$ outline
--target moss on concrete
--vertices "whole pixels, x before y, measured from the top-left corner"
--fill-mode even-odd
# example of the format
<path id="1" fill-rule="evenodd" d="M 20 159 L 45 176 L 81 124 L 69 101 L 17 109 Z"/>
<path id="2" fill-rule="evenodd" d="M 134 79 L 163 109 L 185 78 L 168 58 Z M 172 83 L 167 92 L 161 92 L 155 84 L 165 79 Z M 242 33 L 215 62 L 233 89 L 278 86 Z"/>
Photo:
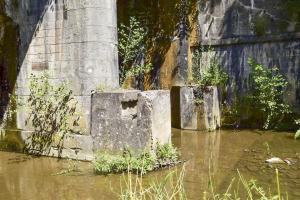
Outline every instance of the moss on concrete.
<path id="1" fill-rule="evenodd" d="M 191 32 L 195 24 L 191 22 L 194 20 L 197 13 L 197 5 L 196 7 L 197 0 L 187 0 L 187 6 L 182 6 L 183 0 L 166 1 L 164 0 L 142 0 L 138 1 L 134 0 L 118 0 L 118 26 L 122 23 L 128 25 L 130 16 L 135 16 L 145 27 L 148 31 L 148 35 L 146 43 L 146 58 L 147 62 L 152 62 L 154 66 L 154 72 L 150 75 L 146 75 L 144 79 L 144 88 L 150 88 L 149 83 L 154 81 L 159 84 L 161 88 L 170 88 L 176 67 L 177 51 L 179 45 L 174 42 L 178 35 L 178 31 L 180 22 L 184 16 L 185 24 L 189 33 Z"/>
<path id="2" fill-rule="evenodd" d="M 254 31 L 257 36 L 261 36 L 265 35 L 269 24 L 268 18 L 265 16 L 261 16 L 259 15 L 255 17 L 254 22 Z"/>

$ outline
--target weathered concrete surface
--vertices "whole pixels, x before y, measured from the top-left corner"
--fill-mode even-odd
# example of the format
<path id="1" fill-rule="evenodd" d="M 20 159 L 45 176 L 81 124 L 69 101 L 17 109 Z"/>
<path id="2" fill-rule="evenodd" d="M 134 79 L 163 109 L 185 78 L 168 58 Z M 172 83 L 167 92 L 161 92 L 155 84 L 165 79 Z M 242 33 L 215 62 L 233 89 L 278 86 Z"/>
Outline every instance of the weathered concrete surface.
<path id="1" fill-rule="evenodd" d="M 142 147 L 142 145 L 137 134 L 137 104 L 138 100 L 137 98 L 140 91 L 134 90 L 122 90 L 118 91 L 97 93 L 93 94 L 92 99 L 92 103 L 91 134 L 93 138 L 94 142 L 94 150 L 96 151 L 100 150 L 117 151 L 121 151 L 125 148 L 130 147 L 134 149 L 138 149 Z"/>
<path id="2" fill-rule="evenodd" d="M 170 110 L 170 94 L 166 91 L 154 91 L 142 92 L 135 90 L 119 90 L 121 91 L 104 92 L 93 94 L 92 99 L 92 123 L 91 132 L 94 142 L 94 151 L 110 151 L 114 153 L 122 152 L 126 147 L 134 152 L 137 153 L 141 151 L 154 149 L 156 142 L 163 144 L 170 142 L 171 131 Z"/>
<path id="3" fill-rule="evenodd" d="M 300 5 L 298 0 L 293 1 L 285 0 L 274 0 L 270 1 L 260 0 L 213 0 L 209 1 L 199 1 L 199 8 L 198 23 L 200 34 L 199 41 L 210 40 L 215 40 L 225 38 L 237 38 L 242 36 L 247 37 L 251 36 L 256 37 L 267 35 L 276 35 L 284 33 L 294 33 L 300 31 L 299 21 L 300 23 L 299 11 Z"/>
<path id="4" fill-rule="evenodd" d="M 73 159 L 85 161 L 92 161 L 94 158 L 93 145 L 92 136 L 83 135 L 67 134 L 62 138 L 57 138 L 57 141 L 53 141 L 47 148 L 42 149 L 34 147 L 32 143 L 33 132 L 29 131 L 11 130 L 7 130 L 5 131 L 1 131 L 0 140 L 0 150 L 12 151 L 19 152 L 27 152 L 33 154 L 54 157 Z"/>
<path id="5" fill-rule="evenodd" d="M 173 86 L 171 90 L 171 97 L 172 119 L 172 127 L 182 129 L 194 129 L 194 130 L 198 128 L 197 123 L 197 113 L 194 95 L 194 91 L 193 87 L 185 86 Z"/>
<path id="6" fill-rule="evenodd" d="M 155 149 L 157 144 L 157 143 L 162 144 L 167 144 L 171 142 L 171 113 L 170 96 L 170 92 L 166 90 L 154 90 L 152 91 L 148 91 L 142 92 L 138 94 L 138 110 L 137 114 L 138 120 L 138 135 L 142 141 L 142 145 L 148 149 Z"/>
<path id="7" fill-rule="evenodd" d="M 11 2 L 7 0 L 6 10 L 8 14 L 19 28 L 19 50 L 16 92 L 19 96 L 29 96 L 28 83 L 30 74 L 38 74 L 44 71 L 48 72 L 52 81 L 57 82 L 64 80 L 69 82 L 70 86 L 79 102 L 79 107 L 78 112 L 82 116 L 80 124 L 83 132 L 89 134 L 90 104 L 90 92 L 99 86 L 106 88 L 116 88 L 119 84 L 117 45 L 117 27 L 116 0 L 30 0 L 32 1 L 22 0 L 18 1 L 14 7 Z M 24 123 L 25 117 L 21 113 L 18 117 L 18 128 L 25 128 Z"/>
<path id="8" fill-rule="evenodd" d="M 135 154 L 140 153 L 145 150 L 154 150 L 157 143 L 162 144 L 167 144 L 171 142 L 171 121 L 170 98 L 170 92 L 162 90 L 141 92 L 137 90 L 114 90 L 116 91 L 96 93 L 92 95 L 91 110 L 92 115 L 91 122 L 91 135 L 66 134 L 63 136 L 55 135 L 49 138 L 41 137 L 31 131 L 17 130 L 0 132 L 0 150 L 10 150 L 23 152 L 24 150 L 29 153 L 47 156 L 66 158 L 88 161 L 93 160 L 97 152 L 102 151 L 107 151 L 111 153 L 121 153 L 126 147 Z"/>
<path id="9" fill-rule="evenodd" d="M 145 77 L 144 78 L 144 84 L 149 85 L 148 89 L 170 89 L 174 85 L 184 85 L 188 80 L 188 63 L 190 54 L 189 49 L 191 42 L 191 38 L 195 36 L 194 34 L 189 31 L 195 28 L 192 22 L 197 12 L 196 0 L 184 0 L 160 1 L 152 0 L 140 2 L 141 1 L 132 1 L 128 4 L 128 0 L 118 0 L 118 23 L 128 24 L 129 17 L 134 16 L 143 24 L 148 31 L 146 41 L 152 43 L 153 41 L 155 45 L 151 45 L 147 54 L 151 55 L 153 67 L 152 73 Z"/>
<path id="10" fill-rule="evenodd" d="M 205 126 L 207 130 L 215 130 L 221 126 L 220 117 L 221 119 L 220 104 L 219 99 L 218 88 L 213 86 L 207 86 L 203 91 L 203 98 L 204 114 Z"/>
<path id="11" fill-rule="evenodd" d="M 222 0 L 218 1 L 199 1 L 199 14 L 198 18 L 199 36 L 197 46 L 211 46 L 222 67 L 229 75 L 227 91 L 226 103 L 232 103 L 235 96 L 240 96 L 244 95 L 248 88 L 248 80 L 250 69 L 247 60 L 251 58 L 267 67 L 271 67 L 276 66 L 280 68 L 280 72 L 286 77 L 289 83 L 288 92 L 290 94 L 285 96 L 289 103 L 295 110 L 300 112 L 300 55 L 300 13 L 299 15 L 300 3 L 298 0 L 294 1 L 278 0 L 271 1 L 255 0 L 251 1 L 247 0 Z M 204 62 L 207 55 L 206 51 L 203 54 Z"/>
<path id="12" fill-rule="evenodd" d="M 172 119 L 172 127 L 181 129 L 194 130 L 215 130 L 220 127 L 220 105 L 217 87 L 206 87 L 203 89 L 199 89 L 195 87 L 191 86 L 173 86 L 171 90 Z"/>
<path id="13" fill-rule="evenodd" d="M 0 16 L 2 13 L 2 2 L 5 2 L 4 6 L 5 14 L 11 23 L 9 26 L 14 27 L 14 32 L 10 31 L 5 31 L 6 35 L 10 33 L 11 37 L 15 37 L 15 43 L 11 42 L 11 46 L 15 46 L 19 49 L 15 53 L 8 51 L 13 56 L 12 61 L 18 62 L 17 64 L 10 62 L 9 67 L 5 66 L 5 70 L 13 77 L 8 77 L 13 79 L 9 85 L 11 92 L 14 88 L 17 94 L 21 99 L 25 99 L 29 96 L 28 82 L 31 74 L 39 74 L 46 71 L 50 76 L 50 83 L 59 83 L 62 81 L 67 81 L 78 103 L 78 107 L 77 112 L 80 117 L 80 132 L 86 135 L 68 135 L 64 138 L 64 142 L 62 152 L 58 152 L 54 144 L 46 155 L 66 157 L 83 160 L 91 160 L 93 153 L 93 143 L 90 131 L 91 91 L 100 86 L 106 88 L 117 88 L 119 84 L 118 59 L 117 48 L 117 27 L 116 0 L 21 0 L 17 1 L 3 0 L 0 5 Z M 27 117 L 26 111 L 19 111 L 17 115 L 17 128 L 27 130 L 31 128 L 24 124 Z M 30 132 L 22 132 L 23 138 L 19 136 L 15 137 L 21 143 L 25 142 L 30 143 L 29 139 L 23 135 Z M 0 64 L 2 69 L 1 59 L 0 57 Z M 3 85 L 1 82 L 1 89 Z"/>

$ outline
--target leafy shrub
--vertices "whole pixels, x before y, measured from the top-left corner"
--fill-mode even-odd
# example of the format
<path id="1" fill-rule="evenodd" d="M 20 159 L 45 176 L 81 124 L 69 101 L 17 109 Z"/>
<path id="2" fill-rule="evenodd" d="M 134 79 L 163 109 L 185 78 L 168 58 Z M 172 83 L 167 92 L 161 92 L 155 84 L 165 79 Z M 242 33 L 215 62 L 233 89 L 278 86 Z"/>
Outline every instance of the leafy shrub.
<path id="1" fill-rule="evenodd" d="M 161 163 L 166 163 L 178 160 L 179 154 L 176 148 L 175 148 L 170 144 L 166 144 L 164 145 L 158 145 L 156 151 L 157 160 Z"/>
<path id="2" fill-rule="evenodd" d="M 207 86 L 219 86 L 225 84 L 228 78 L 228 75 L 221 68 L 216 58 L 216 57 L 211 48 L 208 48 L 205 53 L 206 53 L 207 57 L 204 57 L 203 52 L 206 50 L 202 48 L 195 51 L 193 57 L 193 82 L 198 86 L 204 87 Z M 203 66 L 206 64 L 208 66 Z"/>
<path id="3" fill-rule="evenodd" d="M 98 174 L 120 173 L 126 171 L 144 174 L 157 168 L 164 166 L 172 165 L 178 162 L 179 155 L 177 150 L 172 145 L 169 144 L 165 145 L 158 145 L 155 154 L 149 152 L 145 152 L 138 156 L 133 156 L 128 150 L 124 150 L 123 155 L 112 155 L 106 152 L 99 152 L 96 157 L 93 163 L 94 167 L 94 171 Z"/>
<path id="4" fill-rule="evenodd" d="M 198 84 L 202 86 L 218 86 L 223 84 L 227 81 L 228 77 L 228 75 L 220 69 L 220 66 L 215 63 L 215 64 L 210 65 L 207 71 L 202 74 L 202 77 Z"/>
<path id="5" fill-rule="evenodd" d="M 114 155 L 114 156 L 107 153 L 99 153 L 97 156 L 97 158 L 94 163 L 94 169 L 96 172 L 100 172 L 103 174 L 108 174 L 113 172 L 115 173 L 122 172 L 126 167 L 127 169 L 127 160 L 123 157 L 118 155 Z"/>
<path id="6" fill-rule="evenodd" d="M 140 57 L 144 50 L 143 44 L 147 35 L 147 31 L 142 27 L 141 23 L 137 21 L 136 17 L 131 17 L 129 22 L 129 26 L 122 24 L 119 30 L 119 41 L 118 45 L 119 53 L 121 58 L 120 71 L 120 82 L 121 86 L 128 77 L 134 77 L 150 72 L 152 69 L 152 64 L 148 63 L 144 64 L 139 61 Z"/>
<path id="7" fill-rule="evenodd" d="M 31 75 L 29 87 L 30 93 L 27 103 L 28 109 L 29 114 L 26 120 L 26 124 L 30 124 L 33 128 L 34 132 L 31 138 L 31 142 L 30 147 L 26 147 L 30 150 L 37 151 L 34 153 L 41 153 L 49 149 L 50 145 L 56 140 L 58 148 L 61 148 L 61 143 L 63 138 L 65 134 L 72 131 L 72 126 L 78 126 L 78 122 L 79 118 L 75 118 L 77 101 L 72 97 L 72 91 L 68 89 L 66 82 L 63 82 L 57 86 L 50 83 L 48 74 L 45 73 L 40 76 Z"/>
<path id="8" fill-rule="evenodd" d="M 283 96 L 288 84 L 284 77 L 280 74 L 278 68 L 274 67 L 271 69 L 269 69 L 260 64 L 256 63 L 251 59 L 249 59 L 248 63 L 251 67 L 250 82 L 253 92 L 251 97 L 254 101 L 263 116 L 264 120 L 263 128 L 266 129 L 274 128 L 277 123 L 281 121 L 285 114 L 289 113 L 290 111 L 289 105 L 285 102 Z"/>

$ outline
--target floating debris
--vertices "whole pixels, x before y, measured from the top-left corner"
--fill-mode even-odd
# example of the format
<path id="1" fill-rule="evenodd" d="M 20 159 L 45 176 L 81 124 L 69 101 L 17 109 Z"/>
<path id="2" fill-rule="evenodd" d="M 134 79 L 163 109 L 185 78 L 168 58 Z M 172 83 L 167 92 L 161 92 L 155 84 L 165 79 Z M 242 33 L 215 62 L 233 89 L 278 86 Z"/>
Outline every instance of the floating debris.
<path id="1" fill-rule="evenodd" d="M 272 158 L 268 159 L 264 162 L 271 164 L 285 164 L 286 162 L 280 158 L 276 157 L 274 157 Z"/>
<path id="2" fill-rule="evenodd" d="M 276 157 L 272 157 L 274 158 L 267 159 L 265 162 L 269 164 L 283 164 L 292 165 L 296 163 L 298 161 L 293 160 L 295 159 L 288 158 L 284 159 L 284 160 L 280 158 Z"/>

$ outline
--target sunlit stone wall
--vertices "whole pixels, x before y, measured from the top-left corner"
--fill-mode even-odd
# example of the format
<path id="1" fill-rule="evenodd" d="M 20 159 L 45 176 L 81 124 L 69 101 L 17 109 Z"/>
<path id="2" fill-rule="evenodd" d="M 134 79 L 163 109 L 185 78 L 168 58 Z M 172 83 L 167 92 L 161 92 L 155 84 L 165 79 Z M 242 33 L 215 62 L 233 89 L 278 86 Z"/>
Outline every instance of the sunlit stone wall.
<path id="1" fill-rule="evenodd" d="M 201 46 L 211 46 L 214 52 L 219 59 L 221 65 L 230 76 L 227 89 L 227 102 L 232 100 L 233 95 L 240 95 L 247 90 L 250 69 L 247 63 L 248 59 L 252 58 L 268 67 L 277 66 L 289 82 L 288 93 L 286 97 L 295 110 L 299 110 L 300 100 L 300 0 L 275 0 L 271 1 L 257 0 L 213 0 L 211 1 L 199 1 L 199 12 L 198 19 L 199 35 L 198 42 L 195 48 Z M 204 59 L 208 57 L 208 53 L 204 53 Z"/>
<path id="2" fill-rule="evenodd" d="M 58 82 L 65 80 L 69 82 L 70 86 L 78 100 L 78 111 L 82 114 L 82 119 L 80 125 L 84 132 L 89 132 L 90 105 L 91 91 L 99 87 L 114 88 L 118 87 L 119 83 L 117 47 L 117 31 L 116 0 L 20 0 L 18 6 L 18 12 L 10 13 L 19 26 L 20 41 L 19 52 L 19 62 L 17 84 L 16 91 L 19 96 L 25 96 L 29 95 L 28 84 L 28 80 L 31 74 L 39 74 L 45 71 L 50 75 L 51 81 Z M 24 128 L 24 122 L 25 114 L 19 112 L 18 119 L 18 124 L 19 128 Z"/>

